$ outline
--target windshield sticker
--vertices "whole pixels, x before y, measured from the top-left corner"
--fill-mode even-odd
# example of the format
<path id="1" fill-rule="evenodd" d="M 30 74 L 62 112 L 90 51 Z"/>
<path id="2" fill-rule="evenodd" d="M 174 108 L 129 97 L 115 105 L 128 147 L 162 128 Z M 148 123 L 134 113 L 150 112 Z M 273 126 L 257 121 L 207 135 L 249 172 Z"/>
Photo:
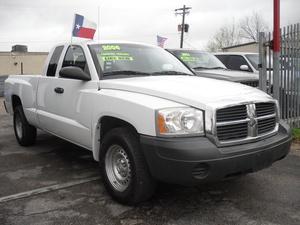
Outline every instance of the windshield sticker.
<path id="1" fill-rule="evenodd" d="M 105 62 L 110 61 L 133 61 L 134 59 L 129 53 L 125 52 L 102 52 L 100 55 L 101 59 Z"/>
<path id="2" fill-rule="evenodd" d="M 105 51 L 117 50 L 121 50 L 120 46 L 118 45 L 102 45 L 102 49 Z"/>
<path id="3" fill-rule="evenodd" d="M 133 61 L 133 57 L 125 56 L 102 56 L 102 60 L 105 61 Z"/>
<path id="4" fill-rule="evenodd" d="M 198 61 L 198 58 L 196 57 L 188 56 L 182 57 L 181 55 L 180 59 L 185 62 L 187 62 Z"/>
<path id="5" fill-rule="evenodd" d="M 181 57 L 185 57 L 190 56 L 190 53 L 181 53 Z"/>
<path id="6" fill-rule="evenodd" d="M 191 62 L 198 61 L 198 58 L 196 57 L 191 56 L 190 53 L 181 53 L 180 59 L 185 62 Z"/>

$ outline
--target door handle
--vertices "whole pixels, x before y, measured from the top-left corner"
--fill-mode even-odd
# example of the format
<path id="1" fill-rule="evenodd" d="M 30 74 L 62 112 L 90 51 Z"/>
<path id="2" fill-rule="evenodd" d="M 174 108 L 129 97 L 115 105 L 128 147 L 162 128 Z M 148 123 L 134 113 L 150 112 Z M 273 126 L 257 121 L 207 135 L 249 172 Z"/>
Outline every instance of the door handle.
<path id="1" fill-rule="evenodd" d="M 64 93 L 64 89 L 60 87 L 57 87 L 53 90 L 57 93 L 60 94 Z"/>

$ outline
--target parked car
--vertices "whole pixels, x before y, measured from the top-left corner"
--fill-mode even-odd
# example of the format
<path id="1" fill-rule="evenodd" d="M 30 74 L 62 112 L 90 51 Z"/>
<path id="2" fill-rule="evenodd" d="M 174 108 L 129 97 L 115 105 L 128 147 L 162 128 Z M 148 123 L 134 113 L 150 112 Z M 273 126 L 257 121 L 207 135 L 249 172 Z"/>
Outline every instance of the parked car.
<path id="1" fill-rule="evenodd" d="M 258 87 L 259 81 L 258 75 L 246 72 L 239 72 L 227 69 L 223 63 L 217 58 L 212 54 L 207 52 L 197 50 L 181 49 L 166 49 L 170 52 L 196 73 L 199 76 L 217 79 L 230 81 L 237 82 L 254 87 Z"/>
<path id="2" fill-rule="evenodd" d="M 226 66 L 226 68 L 237 71 L 244 71 L 252 73 L 259 75 L 259 71 L 258 67 L 259 63 L 259 54 L 255 53 L 237 52 L 223 52 L 221 53 L 217 53 L 213 54 Z M 267 92 L 272 94 L 273 92 L 273 68 L 272 70 L 273 64 L 271 59 L 271 61 L 267 60 L 267 76 L 266 78 Z"/>
<path id="3" fill-rule="evenodd" d="M 251 72 L 257 74 L 259 74 L 258 66 L 259 62 L 259 54 L 257 53 L 236 52 L 235 52 L 224 52 L 220 53 L 215 53 L 214 55 L 229 69 L 239 71 L 244 71 Z"/>
<path id="4" fill-rule="evenodd" d="M 278 102 L 267 94 L 257 89 L 236 83 L 195 76 L 192 72 L 175 57 L 160 47 L 150 45 L 128 42 L 90 42 L 56 45 L 47 58 L 43 74 L 39 75 L 10 75 L 5 82 L 5 108 L 13 117 L 13 123 L 16 139 L 21 146 L 29 146 L 35 143 L 38 128 L 57 136 L 91 151 L 95 160 L 99 162 L 103 183 L 113 198 L 122 203 L 133 204 L 146 200 L 154 193 L 157 181 L 188 185 L 192 185 L 220 180 L 260 170 L 285 157 L 289 152 L 291 140 L 290 128 L 283 122 L 279 120 Z"/>

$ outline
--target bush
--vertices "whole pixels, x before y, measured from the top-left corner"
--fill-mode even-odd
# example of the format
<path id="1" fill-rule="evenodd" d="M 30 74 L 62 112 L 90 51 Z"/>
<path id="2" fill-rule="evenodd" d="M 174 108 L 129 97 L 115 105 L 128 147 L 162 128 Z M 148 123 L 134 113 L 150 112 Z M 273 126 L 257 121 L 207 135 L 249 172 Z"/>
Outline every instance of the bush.
<path id="1" fill-rule="evenodd" d="M 294 140 L 299 141 L 300 141 L 300 128 L 295 128 L 292 130 L 293 138 Z"/>

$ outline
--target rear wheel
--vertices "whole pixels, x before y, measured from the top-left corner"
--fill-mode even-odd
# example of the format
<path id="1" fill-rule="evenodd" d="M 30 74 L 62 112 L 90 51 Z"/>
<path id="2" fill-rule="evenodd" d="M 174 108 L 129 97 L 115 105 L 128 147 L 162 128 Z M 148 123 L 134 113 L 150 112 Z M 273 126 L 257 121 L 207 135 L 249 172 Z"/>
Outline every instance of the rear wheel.
<path id="1" fill-rule="evenodd" d="M 14 111 L 14 115 L 13 119 L 14 125 L 14 130 L 16 138 L 18 142 L 21 146 L 29 146 L 34 144 L 36 139 L 36 128 L 32 126 L 28 123 L 24 114 L 22 106 L 17 106 Z"/>
<path id="2" fill-rule="evenodd" d="M 104 182 L 105 187 L 112 197 L 120 203 L 132 205 L 149 199 L 155 191 L 156 183 L 150 174 L 145 160 L 140 148 L 140 146 L 137 134 L 129 128 L 114 128 L 106 134 L 102 142 L 101 147 L 100 164 L 101 172 Z"/>

